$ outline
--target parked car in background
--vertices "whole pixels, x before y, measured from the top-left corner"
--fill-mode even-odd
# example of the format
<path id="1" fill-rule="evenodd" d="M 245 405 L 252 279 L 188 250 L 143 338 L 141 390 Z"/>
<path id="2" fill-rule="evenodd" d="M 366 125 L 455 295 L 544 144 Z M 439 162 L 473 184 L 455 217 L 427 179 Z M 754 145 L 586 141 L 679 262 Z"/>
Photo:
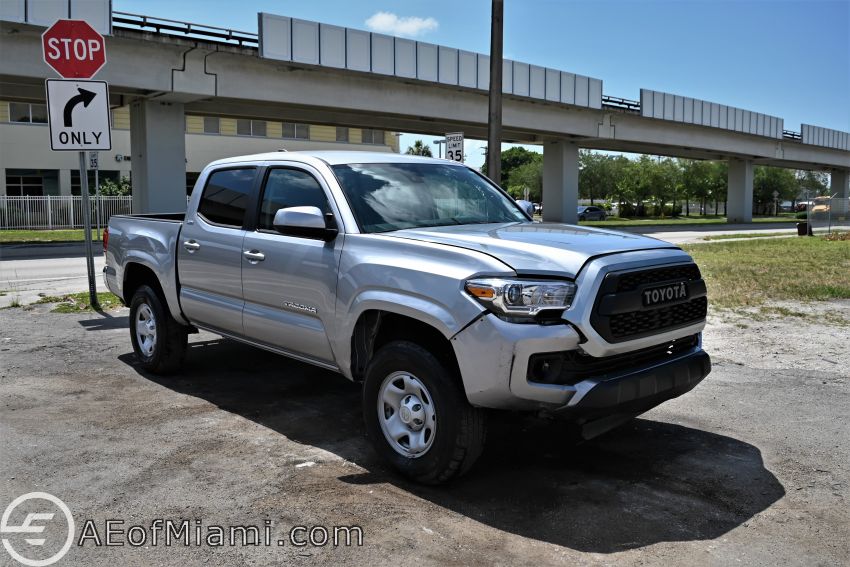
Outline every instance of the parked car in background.
<path id="1" fill-rule="evenodd" d="M 831 206 L 831 198 L 828 196 L 819 196 L 813 199 L 811 208 L 810 213 L 813 215 L 822 214 L 826 214 L 830 212 Z"/>
<path id="2" fill-rule="evenodd" d="M 606 211 L 599 207 L 593 206 L 578 206 L 578 220 L 581 221 L 592 220 L 590 221 L 596 220 L 603 221 L 607 219 L 607 215 Z"/>

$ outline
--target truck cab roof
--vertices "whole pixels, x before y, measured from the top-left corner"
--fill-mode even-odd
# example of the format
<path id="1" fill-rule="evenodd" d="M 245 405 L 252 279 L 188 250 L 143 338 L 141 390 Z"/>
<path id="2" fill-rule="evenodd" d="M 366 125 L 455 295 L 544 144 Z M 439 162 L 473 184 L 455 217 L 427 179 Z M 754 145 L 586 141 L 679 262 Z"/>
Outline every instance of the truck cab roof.
<path id="1" fill-rule="evenodd" d="M 386 152 L 354 151 L 334 151 L 280 151 L 238 156 L 217 160 L 210 163 L 208 167 L 232 164 L 236 163 L 277 161 L 298 162 L 310 164 L 320 161 L 328 165 L 333 165 L 357 163 L 421 163 L 450 164 L 457 163 L 450 160 L 411 155 Z"/>

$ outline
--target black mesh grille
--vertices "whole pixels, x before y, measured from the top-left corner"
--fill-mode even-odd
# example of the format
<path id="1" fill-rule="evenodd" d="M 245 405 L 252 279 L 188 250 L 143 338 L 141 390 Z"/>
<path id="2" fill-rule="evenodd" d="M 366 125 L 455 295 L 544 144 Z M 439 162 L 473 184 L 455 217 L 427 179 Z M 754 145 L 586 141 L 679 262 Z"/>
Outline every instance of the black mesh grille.
<path id="1" fill-rule="evenodd" d="M 617 292 L 631 291 L 642 285 L 675 280 L 698 280 L 701 276 L 699 269 L 695 264 L 683 265 L 629 273 L 618 276 Z"/>
<path id="2" fill-rule="evenodd" d="M 610 317 L 610 326 L 612 337 L 621 338 L 678 327 L 705 319 L 707 311 L 707 297 L 700 297 L 684 303 L 647 310 L 614 315 Z"/>
<path id="3" fill-rule="evenodd" d="M 653 335 L 697 323 L 705 319 L 707 311 L 707 300 L 705 296 L 705 287 L 697 264 L 689 264 L 660 267 L 638 271 L 608 274 L 600 287 L 598 298 L 590 321 L 595 330 L 609 342 L 621 342 Z M 658 306 L 643 306 L 640 300 L 641 291 L 661 285 L 683 281 L 687 283 L 691 299 L 684 302 Z M 628 308 L 622 313 L 624 304 Z M 600 304 L 607 306 L 600 310 Z M 618 308 L 611 309 L 612 304 Z"/>

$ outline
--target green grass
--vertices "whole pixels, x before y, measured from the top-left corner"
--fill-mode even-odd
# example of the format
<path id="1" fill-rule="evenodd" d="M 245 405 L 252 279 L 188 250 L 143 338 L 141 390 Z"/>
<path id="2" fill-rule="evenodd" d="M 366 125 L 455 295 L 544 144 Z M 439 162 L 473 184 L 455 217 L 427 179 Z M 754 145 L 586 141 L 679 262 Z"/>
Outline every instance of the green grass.
<path id="1" fill-rule="evenodd" d="M 715 225 L 728 224 L 726 216 L 719 216 L 709 215 L 707 216 L 686 216 L 662 218 L 632 218 L 610 217 L 604 221 L 580 221 L 580 225 L 585 225 L 601 227 L 672 226 L 709 225 Z M 795 220 L 789 217 L 754 217 L 753 223 L 789 223 Z"/>
<path id="2" fill-rule="evenodd" d="M 70 313 L 91 312 L 95 311 L 89 303 L 89 292 L 80 292 L 78 293 L 68 294 L 61 296 L 48 296 L 40 299 L 34 304 L 58 304 L 50 311 L 56 313 Z M 122 306 L 121 302 L 119 298 L 113 294 L 108 292 L 99 292 L 97 295 L 101 311 L 107 311 Z"/>
<path id="3" fill-rule="evenodd" d="M 751 238 L 770 237 L 786 237 L 793 236 L 796 234 L 787 232 L 783 233 L 773 232 L 754 232 L 756 233 L 732 234 L 726 234 L 707 236 L 703 237 L 702 240 L 708 241 Z"/>
<path id="4" fill-rule="evenodd" d="M 84 239 L 84 229 L 64 229 L 62 230 L 4 230 L 0 231 L 0 244 L 30 244 L 49 243 L 72 242 L 82 242 Z M 97 239 L 96 231 L 92 229 L 92 235 L 93 241 Z"/>
<path id="5" fill-rule="evenodd" d="M 684 247 L 693 257 L 699 266 L 707 283 L 711 305 L 720 308 L 759 306 L 769 301 L 815 301 L 835 299 L 850 299 L 850 241 L 830 241 L 820 237 L 787 239 L 772 239 L 689 245 Z"/>

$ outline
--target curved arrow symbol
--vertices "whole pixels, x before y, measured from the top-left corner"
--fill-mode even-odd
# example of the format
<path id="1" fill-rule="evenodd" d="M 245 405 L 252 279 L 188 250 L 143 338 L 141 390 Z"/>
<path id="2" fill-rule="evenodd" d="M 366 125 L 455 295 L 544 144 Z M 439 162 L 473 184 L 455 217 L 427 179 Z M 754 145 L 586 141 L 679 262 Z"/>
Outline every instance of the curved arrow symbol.
<path id="1" fill-rule="evenodd" d="M 63 115 L 64 127 L 72 127 L 72 113 L 74 109 L 79 103 L 83 103 L 84 107 L 88 107 L 97 94 L 79 87 L 78 88 L 79 94 L 69 99 L 64 108 Z"/>

